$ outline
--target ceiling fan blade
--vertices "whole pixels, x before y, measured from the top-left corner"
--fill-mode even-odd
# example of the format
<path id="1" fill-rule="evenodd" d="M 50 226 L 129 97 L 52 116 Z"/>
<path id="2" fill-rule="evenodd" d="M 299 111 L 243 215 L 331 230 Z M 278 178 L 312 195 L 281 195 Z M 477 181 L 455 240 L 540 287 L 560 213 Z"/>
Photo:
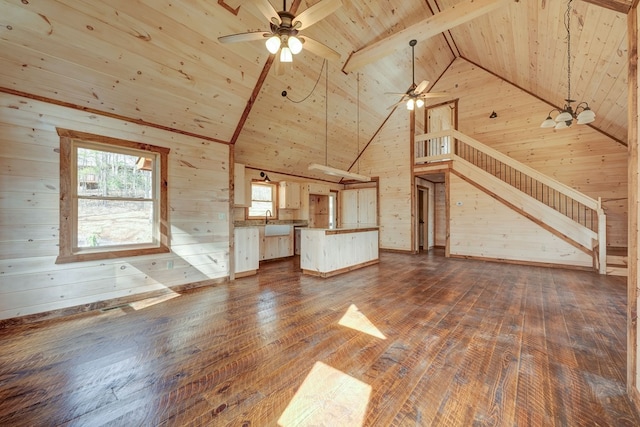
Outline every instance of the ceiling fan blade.
<path id="1" fill-rule="evenodd" d="M 429 83 L 428 81 L 424 80 L 414 89 L 414 93 L 419 94 L 423 92 L 427 87 Z"/>
<path id="2" fill-rule="evenodd" d="M 263 40 L 272 34 L 262 31 L 258 31 L 254 32 L 241 33 L 229 35 L 218 37 L 218 41 L 221 43 L 231 43 L 251 41 L 259 40 Z"/>
<path id="3" fill-rule="evenodd" d="M 401 93 L 391 92 L 385 92 L 385 95 L 401 95 L 403 96 L 408 94 L 405 92 Z"/>
<path id="4" fill-rule="evenodd" d="M 314 24 L 332 13 L 342 6 L 342 0 L 323 0 L 319 2 L 300 13 L 294 20 L 294 26 L 298 21 L 302 24 L 297 28 L 300 30 L 304 29 Z"/>
<path id="5" fill-rule="evenodd" d="M 269 22 L 273 22 L 274 17 L 276 20 L 275 24 L 278 25 L 281 21 L 280 17 L 275 9 L 268 0 L 254 0 L 256 6 L 262 14 L 266 17 Z"/>
<path id="6" fill-rule="evenodd" d="M 341 57 L 339 53 L 325 45 L 313 39 L 306 37 L 298 37 L 303 43 L 303 47 L 313 53 L 330 61 L 339 61 Z"/>
<path id="7" fill-rule="evenodd" d="M 448 94 L 444 92 L 440 92 L 436 93 L 424 93 L 419 95 L 418 97 L 421 98 L 425 99 L 430 98 L 435 98 L 444 97 L 448 96 Z"/>

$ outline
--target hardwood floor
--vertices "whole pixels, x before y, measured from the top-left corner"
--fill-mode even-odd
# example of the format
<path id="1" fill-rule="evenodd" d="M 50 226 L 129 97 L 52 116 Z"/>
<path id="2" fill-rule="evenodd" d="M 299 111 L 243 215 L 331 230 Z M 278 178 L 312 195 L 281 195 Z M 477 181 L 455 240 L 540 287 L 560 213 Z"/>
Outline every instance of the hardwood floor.
<path id="1" fill-rule="evenodd" d="M 640 419 L 625 393 L 626 280 L 584 272 L 444 258 L 438 255 L 407 255 L 382 253 L 380 264 L 327 279 L 299 275 L 292 260 L 263 264 L 258 275 L 215 287 L 194 290 L 145 308 L 126 307 L 0 330 L 0 426 L 101 425 L 201 425 L 264 426 L 281 425 L 452 426 L 638 426 Z"/>

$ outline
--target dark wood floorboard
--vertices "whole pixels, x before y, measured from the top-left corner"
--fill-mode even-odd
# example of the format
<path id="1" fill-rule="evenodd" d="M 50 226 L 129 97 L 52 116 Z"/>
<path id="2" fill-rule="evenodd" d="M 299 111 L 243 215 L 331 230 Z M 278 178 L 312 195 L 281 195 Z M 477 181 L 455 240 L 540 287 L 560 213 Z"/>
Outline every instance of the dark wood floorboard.
<path id="1" fill-rule="evenodd" d="M 130 306 L 0 330 L 0 426 L 101 425 L 124 426 L 186 425 L 241 426 L 273 426 L 293 412 L 288 425 L 452 426 L 639 426 L 640 418 L 625 394 L 626 280 L 577 271 L 444 258 L 441 252 L 416 255 L 382 253 L 380 264 L 326 279 L 299 275 L 297 259 L 262 264 L 259 274 L 226 284 L 188 291 L 170 300 L 136 311 Z M 352 306 L 384 335 L 384 339 L 337 323 Z M 304 381 L 321 361 L 326 376 Z M 354 393 L 354 378 L 370 392 Z"/>

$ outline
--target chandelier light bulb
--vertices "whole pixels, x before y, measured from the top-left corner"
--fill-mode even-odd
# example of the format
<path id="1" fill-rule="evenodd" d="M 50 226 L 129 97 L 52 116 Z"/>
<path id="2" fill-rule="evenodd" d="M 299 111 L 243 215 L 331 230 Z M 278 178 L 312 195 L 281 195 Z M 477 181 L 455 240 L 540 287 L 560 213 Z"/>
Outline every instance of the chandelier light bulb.
<path id="1" fill-rule="evenodd" d="M 268 38 L 265 44 L 266 44 L 267 49 L 271 54 L 275 54 L 279 50 L 281 43 L 280 37 L 275 35 L 273 36 Z"/>
<path id="2" fill-rule="evenodd" d="M 565 122 L 573 119 L 572 115 L 568 111 L 564 111 L 558 115 L 555 119 L 556 122 Z"/>
<path id="3" fill-rule="evenodd" d="M 545 121 L 543 121 L 540 127 L 543 128 L 555 128 L 556 124 L 556 122 L 552 119 L 550 115 L 549 115 Z"/>

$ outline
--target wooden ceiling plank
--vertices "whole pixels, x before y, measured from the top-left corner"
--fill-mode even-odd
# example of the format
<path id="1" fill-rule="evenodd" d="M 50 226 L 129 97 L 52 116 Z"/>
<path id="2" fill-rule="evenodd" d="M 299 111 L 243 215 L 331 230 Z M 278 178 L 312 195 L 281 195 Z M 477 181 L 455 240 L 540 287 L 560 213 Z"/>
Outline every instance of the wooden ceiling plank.
<path id="1" fill-rule="evenodd" d="M 344 66 L 343 70 L 348 73 L 357 70 L 366 65 L 387 56 L 397 50 L 405 47 L 409 40 L 414 39 L 420 41 L 425 40 L 459 25 L 467 22 L 505 5 L 510 0 L 465 0 L 435 15 L 429 17 L 388 37 L 373 43 L 357 51 L 349 58 L 349 62 Z"/>

